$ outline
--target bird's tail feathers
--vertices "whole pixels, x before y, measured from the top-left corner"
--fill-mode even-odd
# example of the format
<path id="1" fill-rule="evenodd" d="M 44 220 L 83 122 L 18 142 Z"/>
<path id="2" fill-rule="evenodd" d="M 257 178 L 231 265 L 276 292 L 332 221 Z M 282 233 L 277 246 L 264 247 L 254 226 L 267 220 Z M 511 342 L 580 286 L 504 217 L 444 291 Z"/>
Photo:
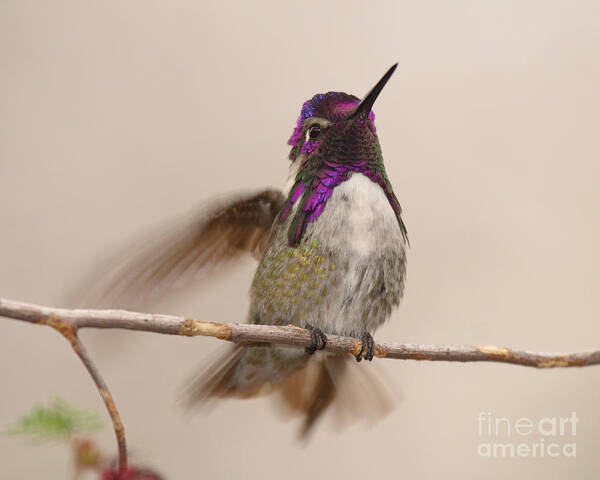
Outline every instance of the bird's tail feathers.
<path id="1" fill-rule="evenodd" d="M 223 354 L 207 368 L 191 379 L 184 393 L 184 402 L 188 407 L 205 405 L 215 399 L 232 397 L 239 398 L 248 398 L 277 391 L 279 403 L 284 413 L 303 416 L 299 437 L 306 440 L 314 430 L 314 427 L 328 409 L 332 409 L 336 426 L 340 428 L 358 420 L 374 421 L 383 417 L 392 410 L 397 396 L 386 386 L 390 383 L 381 381 L 374 365 L 355 364 L 351 358 L 334 355 L 317 354 L 285 376 L 275 379 L 257 374 L 253 382 L 240 382 L 240 367 L 247 368 L 245 355 L 247 347 L 236 345 Z"/>
<path id="2" fill-rule="evenodd" d="M 386 416 L 393 408 L 399 396 L 385 385 L 389 383 L 381 381 L 381 376 L 374 365 L 355 364 L 353 359 L 340 356 L 327 356 L 308 363 L 305 367 L 296 371 L 283 382 L 280 390 L 285 410 L 297 412 L 304 416 L 299 435 L 301 439 L 307 439 L 314 430 L 315 426 L 327 410 L 331 409 L 336 427 L 340 429 L 359 420 L 373 422 Z"/>

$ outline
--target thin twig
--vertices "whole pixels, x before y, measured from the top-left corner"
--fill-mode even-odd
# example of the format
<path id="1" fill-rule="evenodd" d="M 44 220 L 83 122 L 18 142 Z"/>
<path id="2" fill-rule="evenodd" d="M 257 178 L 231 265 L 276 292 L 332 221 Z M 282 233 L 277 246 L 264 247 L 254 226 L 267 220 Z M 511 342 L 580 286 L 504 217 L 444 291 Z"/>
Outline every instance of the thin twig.
<path id="1" fill-rule="evenodd" d="M 50 326 L 56 330 L 69 341 L 74 351 L 87 369 L 95 384 L 104 402 L 112 422 L 116 437 L 118 446 L 119 464 L 119 471 L 123 472 L 127 470 L 127 452 L 125 432 L 118 410 L 110 392 L 98 370 L 88 354 L 78 336 L 78 325 L 67 318 L 50 314 L 41 316 L 35 321 L 10 314 L 11 311 L 17 311 L 19 308 L 19 302 L 13 302 L 0 299 L 1 316 L 19 319 L 34 323 L 44 324 Z M 33 307 L 33 305 L 21 304 L 23 306 Z"/>
<path id="2" fill-rule="evenodd" d="M 81 328 L 116 328 L 185 336 L 208 336 L 239 343 L 271 343 L 302 347 L 310 345 L 311 337 L 307 330 L 294 326 L 253 325 L 204 321 L 175 316 L 139 313 L 121 310 L 74 310 L 45 307 L 26 303 L 0 299 L 0 316 L 54 326 L 59 321 L 77 330 Z M 463 346 L 378 343 L 375 347 L 375 355 L 379 357 L 418 360 L 465 362 L 499 362 L 539 368 L 570 367 L 577 367 L 600 364 L 600 349 L 583 351 L 574 353 L 553 353 L 525 351 L 490 345 Z M 325 351 L 355 355 L 361 351 L 361 341 L 355 338 L 333 335 L 329 335 Z"/>
<path id="3" fill-rule="evenodd" d="M 47 307 L 0 298 L 0 316 L 32 323 L 51 326 L 67 338 L 92 377 L 104 401 L 112 421 L 118 443 L 120 471 L 127 469 L 127 455 L 125 433 L 117 408 L 109 391 L 95 366 L 87 354 L 77 334 L 80 328 L 116 328 L 185 336 L 208 336 L 239 343 L 258 343 L 283 344 L 298 347 L 307 347 L 312 340 L 308 330 L 294 326 L 252 325 L 205 321 L 167 315 L 148 314 L 121 310 L 104 310 L 64 309 Z M 600 350 L 591 350 L 573 353 L 553 353 L 524 351 L 490 345 L 462 346 L 379 343 L 375 347 L 375 355 L 379 357 L 418 360 L 465 362 L 499 362 L 539 368 L 576 367 L 600 364 Z M 355 338 L 332 335 L 328 335 L 326 351 L 356 355 L 361 351 L 361 341 Z"/>
<path id="4" fill-rule="evenodd" d="M 73 348 L 87 369 L 93 380 L 104 402 L 111 419 L 115 433 L 118 445 L 119 471 L 123 472 L 127 470 L 127 452 L 125 432 L 118 410 L 112 396 L 94 363 L 88 355 L 77 334 L 75 337 L 76 342 L 73 346 Z"/>

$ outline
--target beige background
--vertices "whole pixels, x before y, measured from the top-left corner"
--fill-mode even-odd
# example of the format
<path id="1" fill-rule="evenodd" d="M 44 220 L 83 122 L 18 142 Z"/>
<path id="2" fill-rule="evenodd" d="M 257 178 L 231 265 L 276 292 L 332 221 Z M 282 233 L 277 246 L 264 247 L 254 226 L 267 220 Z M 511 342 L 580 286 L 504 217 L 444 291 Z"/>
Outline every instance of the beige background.
<path id="1" fill-rule="evenodd" d="M 65 295 L 98 260 L 129 239 L 219 193 L 283 183 L 288 167 L 286 142 L 303 102 L 317 92 L 340 90 L 362 96 L 395 60 L 398 71 L 376 104 L 377 126 L 390 178 L 403 205 L 411 240 L 406 297 L 401 307 L 377 334 L 377 339 L 431 343 L 493 343 L 537 350 L 574 350 L 600 346 L 598 275 L 600 268 L 599 163 L 600 7 L 599 2 L 269 2 L 119 2 L 2 0 L 0 8 L 0 296 L 46 304 L 66 305 Z M 376 361 L 402 392 L 403 400 L 387 419 L 373 427 L 357 424 L 339 433 L 326 420 L 307 447 L 296 443 L 294 422 L 280 422 L 269 400 L 225 403 L 206 416 L 187 416 L 176 405 L 178 388 L 195 367 L 221 344 L 215 340 L 172 338 L 148 334 L 89 332 L 83 334 L 121 409 L 134 458 L 154 466 L 170 478 L 412 478 L 598 478 L 600 369 L 540 371 L 513 366 Z M 59 394 L 71 402 L 103 411 L 97 392 L 67 343 L 49 330 L 3 319 L 0 323 L 0 425 L 6 425 L 34 403 Z M 482 411 L 508 418 L 579 415 L 576 459 L 486 459 L 477 457 L 477 415 Z M 154 304 L 152 310 L 216 320 L 244 321 L 254 263 L 249 261 L 239 269 L 191 292 Z M 0 436 L 2 479 L 66 478 L 70 459 L 63 446 L 30 446 L 25 442 Z M 106 451 L 115 449 L 109 428 L 99 438 Z"/>

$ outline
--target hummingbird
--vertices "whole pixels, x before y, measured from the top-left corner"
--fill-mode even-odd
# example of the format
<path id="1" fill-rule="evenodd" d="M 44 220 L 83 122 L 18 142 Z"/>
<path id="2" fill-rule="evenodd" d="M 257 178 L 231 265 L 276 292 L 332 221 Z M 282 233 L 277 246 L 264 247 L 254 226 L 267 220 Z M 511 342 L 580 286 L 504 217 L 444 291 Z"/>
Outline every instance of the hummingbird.
<path id="1" fill-rule="evenodd" d="M 278 391 L 285 404 L 304 416 L 301 434 L 305 436 L 344 388 L 343 380 L 352 369 L 349 358 L 323 352 L 330 334 L 354 337 L 361 340 L 362 347 L 355 360 L 372 360 L 374 353 L 373 332 L 387 320 L 403 296 L 408 239 L 401 208 L 386 172 L 374 121 L 373 104 L 396 69 L 395 63 L 363 99 L 341 92 L 328 92 L 315 95 L 304 103 L 290 138 L 289 177 L 283 189 L 268 189 L 227 198 L 209 208 L 185 230 L 170 234 L 149 252 L 144 252 L 121 268 L 105 294 L 113 304 L 154 291 L 199 273 L 204 274 L 248 254 L 253 255 L 259 263 L 251 285 L 247 323 L 265 325 L 294 325 L 308 329 L 312 342 L 305 350 L 275 345 L 235 345 L 192 381 L 187 391 L 190 403 L 229 397 L 247 398 Z M 369 380 L 361 383 L 376 397 L 376 382 Z"/>

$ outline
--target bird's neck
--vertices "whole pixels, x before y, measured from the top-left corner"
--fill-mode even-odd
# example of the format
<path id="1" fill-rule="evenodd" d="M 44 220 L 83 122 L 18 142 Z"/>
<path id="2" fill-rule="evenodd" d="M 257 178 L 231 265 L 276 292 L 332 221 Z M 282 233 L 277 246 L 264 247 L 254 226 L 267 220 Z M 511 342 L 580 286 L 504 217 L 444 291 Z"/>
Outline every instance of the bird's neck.
<path id="1" fill-rule="evenodd" d="M 401 210 L 388 179 L 381 161 L 364 161 L 352 163 L 342 162 L 317 157 L 308 159 L 299 157 L 295 159 L 290 169 L 290 177 L 286 186 L 287 199 L 278 215 L 278 221 L 283 222 L 290 214 L 294 215 L 288 230 L 288 245 L 297 246 L 300 242 L 308 224 L 318 219 L 323 212 L 335 188 L 347 181 L 355 174 L 361 174 L 381 187 L 400 222 L 400 216 Z"/>

